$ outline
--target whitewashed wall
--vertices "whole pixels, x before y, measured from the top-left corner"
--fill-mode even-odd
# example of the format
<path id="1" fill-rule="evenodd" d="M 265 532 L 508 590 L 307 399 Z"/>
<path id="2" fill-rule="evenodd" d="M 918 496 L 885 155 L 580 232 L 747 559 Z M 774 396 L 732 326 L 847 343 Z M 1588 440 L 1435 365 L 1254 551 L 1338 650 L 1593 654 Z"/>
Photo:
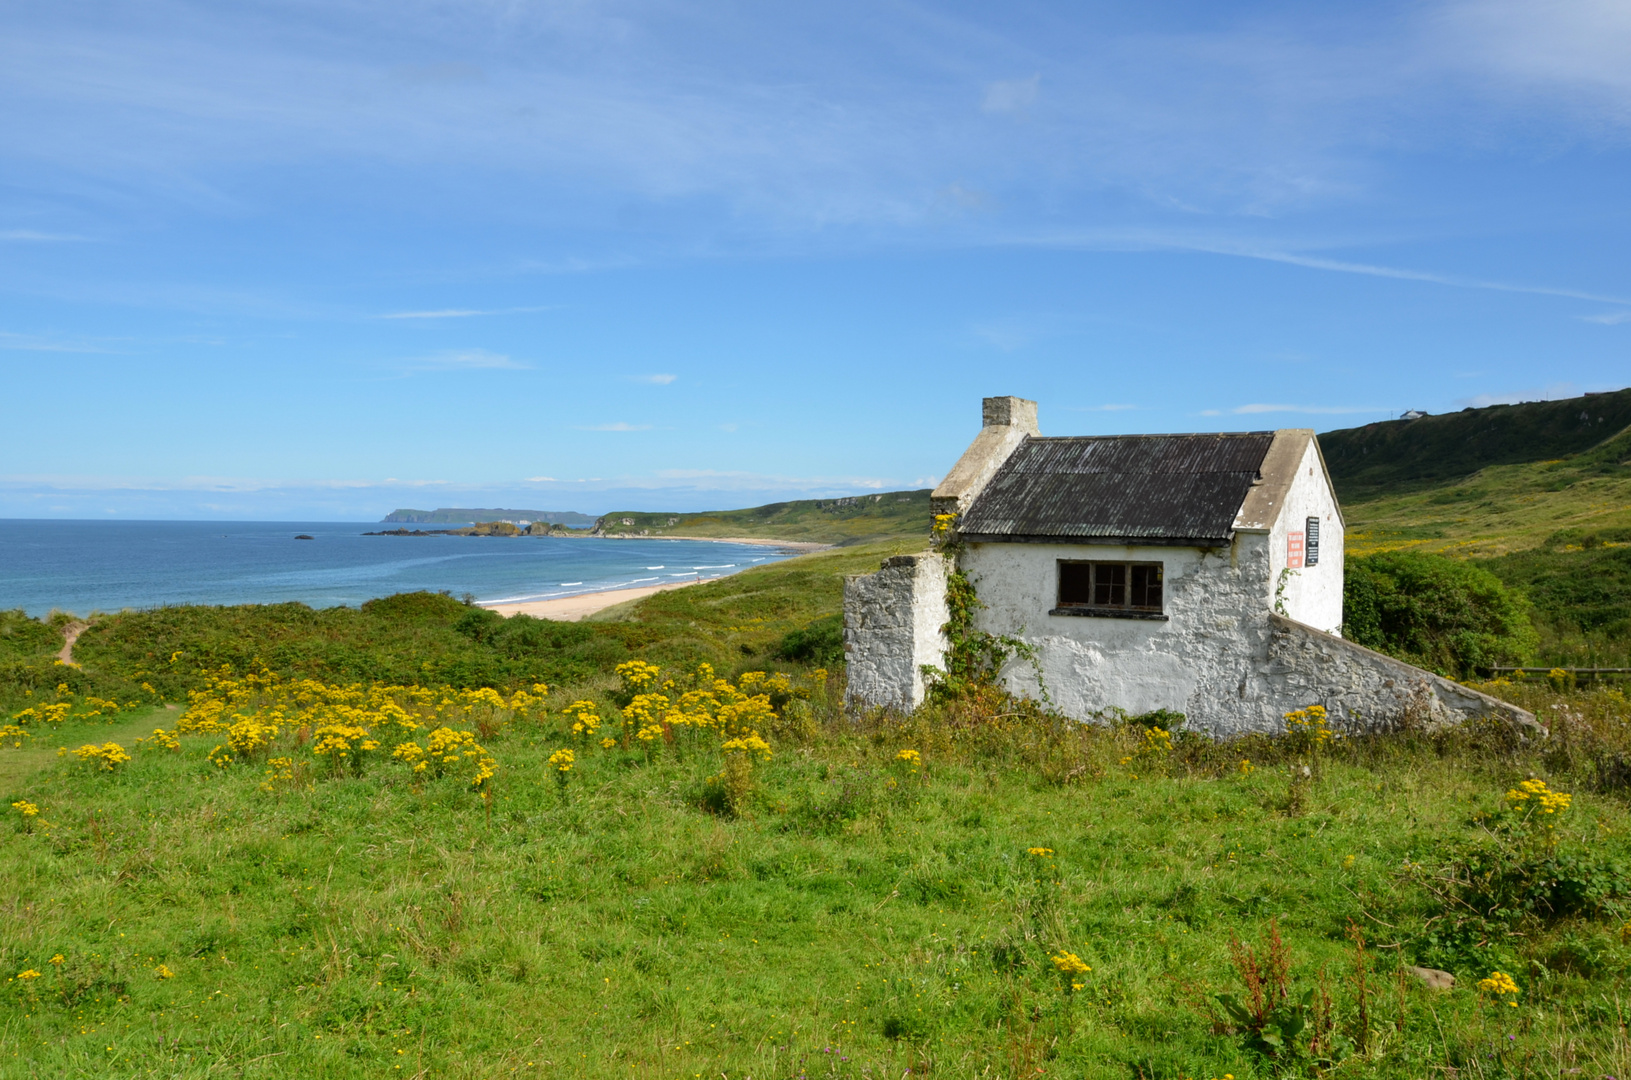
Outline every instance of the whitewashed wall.
<path id="1" fill-rule="evenodd" d="M 1317 566 L 1293 570 L 1286 578 L 1281 598 L 1284 614 L 1291 619 L 1330 633 L 1339 633 L 1343 619 L 1344 529 L 1340 511 L 1315 441 L 1310 438 L 1278 516 L 1269 533 L 1269 548 L 1272 561 L 1267 608 L 1273 610 L 1281 572 L 1286 569 L 1288 532 L 1304 530 L 1307 517 L 1317 516 L 1321 523 L 1320 561 Z"/>
<path id="2" fill-rule="evenodd" d="M 1066 714 L 1084 720 L 1113 705 L 1135 714 L 1163 708 L 1207 719 L 1204 726 L 1219 733 L 1262 728 L 1260 716 L 1240 717 L 1238 708 L 1220 712 L 1215 703 L 1226 697 L 1243 701 L 1238 688 L 1249 682 L 1267 641 L 1268 536 L 1244 535 L 1224 549 L 1017 543 L 969 544 L 961 561 L 985 606 L 975 623 L 989 633 L 1017 636 L 1036 645 L 1043 681 L 1055 705 Z M 1163 563 L 1166 621 L 1047 614 L 1056 604 L 1059 559 L 1105 559 Z M 1039 696 L 1034 670 L 1016 662 L 1007 675 L 1014 691 Z"/>
<path id="3" fill-rule="evenodd" d="M 942 666 L 947 640 L 942 629 L 947 620 L 946 589 L 951 565 L 941 554 L 927 553 L 891 557 L 876 574 L 847 576 L 844 594 L 847 701 L 863 707 L 878 706 L 909 710 L 923 702 L 925 692 L 922 665 Z"/>

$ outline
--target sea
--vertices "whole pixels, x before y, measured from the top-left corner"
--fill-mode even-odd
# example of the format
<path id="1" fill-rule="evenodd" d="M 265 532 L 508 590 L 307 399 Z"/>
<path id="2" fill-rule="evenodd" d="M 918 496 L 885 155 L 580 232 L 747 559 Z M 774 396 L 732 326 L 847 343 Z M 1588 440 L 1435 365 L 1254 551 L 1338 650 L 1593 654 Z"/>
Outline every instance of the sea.
<path id="1" fill-rule="evenodd" d="M 543 600 L 605 590 L 720 577 L 797 553 L 770 546 L 693 540 L 568 537 L 369 536 L 363 533 L 397 526 L 361 523 L 281 522 L 0 520 L 0 609 L 21 609 L 38 618 L 56 609 L 77 614 L 188 604 L 222 605 L 300 602 L 313 607 L 356 605 L 370 599 L 407 591 L 445 591 L 486 603 Z"/>

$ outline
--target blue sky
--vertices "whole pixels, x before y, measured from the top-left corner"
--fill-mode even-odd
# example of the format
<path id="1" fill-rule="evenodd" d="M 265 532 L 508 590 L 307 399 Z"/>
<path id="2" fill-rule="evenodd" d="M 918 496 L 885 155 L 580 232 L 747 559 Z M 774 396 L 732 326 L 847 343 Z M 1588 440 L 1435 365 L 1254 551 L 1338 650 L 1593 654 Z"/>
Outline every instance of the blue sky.
<path id="1" fill-rule="evenodd" d="M 0 369 L 6 436 L 0 467 L 0 516 L 371 520 L 398 506 L 501 505 L 541 509 L 702 508 L 931 484 L 977 429 L 980 396 L 1011 393 L 1037 399 L 1048 434 L 1349 426 L 1397 415 L 1631 384 L 1631 7 L 1617 0 L 1376 3 L 758 4 L 435 2 L 66 3 L 0 9 Z"/>

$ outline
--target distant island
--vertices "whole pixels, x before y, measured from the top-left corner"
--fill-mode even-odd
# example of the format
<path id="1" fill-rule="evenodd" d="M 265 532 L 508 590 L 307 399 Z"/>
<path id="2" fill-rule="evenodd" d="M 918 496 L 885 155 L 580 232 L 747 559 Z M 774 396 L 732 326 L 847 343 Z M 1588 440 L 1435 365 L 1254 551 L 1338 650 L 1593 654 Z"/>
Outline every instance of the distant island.
<path id="1" fill-rule="evenodd" d="M 537 522 L 583 528 L 595 525 L 596 518 L 579 512 L 491 508 L 442 508 L 431 511 L 404 508 L 395 510 L 382 519 L 383 523 L 402 524 L 444 524 L 467 525 L 483 522 L 505 521 L 520 526 Z"/>

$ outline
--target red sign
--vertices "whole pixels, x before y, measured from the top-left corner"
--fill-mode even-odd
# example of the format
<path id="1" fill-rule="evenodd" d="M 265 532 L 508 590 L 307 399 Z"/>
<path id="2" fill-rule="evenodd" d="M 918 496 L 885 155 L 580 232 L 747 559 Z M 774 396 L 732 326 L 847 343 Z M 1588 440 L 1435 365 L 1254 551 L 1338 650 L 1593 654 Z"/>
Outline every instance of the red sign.
<path id="1" fill-rule="evenodd" d="M 1286 564 L 1288 568 L 1299 569 L 1304 566 L 1305 534 L 1299 531 L 1287 532 L 1287 560 Z"/>

